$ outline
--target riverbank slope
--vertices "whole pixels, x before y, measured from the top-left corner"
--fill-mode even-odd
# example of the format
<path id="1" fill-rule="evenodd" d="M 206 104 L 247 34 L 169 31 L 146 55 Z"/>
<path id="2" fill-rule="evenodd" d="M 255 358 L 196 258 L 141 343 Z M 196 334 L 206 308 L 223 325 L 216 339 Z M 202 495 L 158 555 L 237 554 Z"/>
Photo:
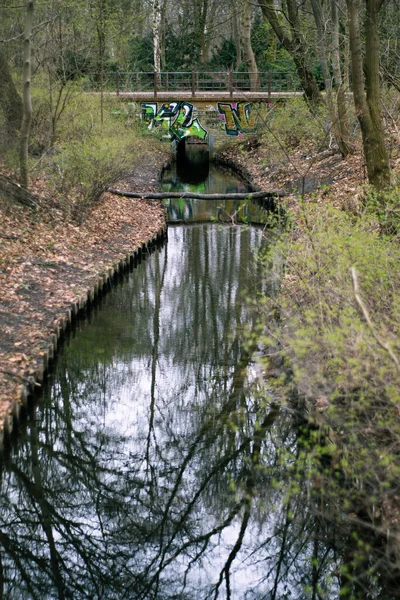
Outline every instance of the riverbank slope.
<path id="1" fill-rule="evenodd" d="M 399 484 L 400 388 L 400 317 L 398 308 L 400 300 L 400 251 L 399 188 L 394 183 L 399 180 L 400 168 L 398 128 L 387 131 L 394 185 L 389 191 L 378 193 L 368 187 L 359 139 L 354 138 L 354 154 L 344 159 L 334 147 L 320 146 L 306 139 L 292 148 L 286 147 L 285 156 L 278 162 L 263 139 L 242 144 L 241 152 L 234 154 L 229 149 L 223 156 L 228 161 L 237 162 L 255 186 L 264 189 L 285 189 L 289 195 L 282 201 L 290 216 L 290 226 L 277 248 L 278 260 L 271 254 L 268 264 L 279 266 L 274 278 L 280 281 L 280 293 L 273 297 L 266 296 L 254 299 L 260 318 L 260 334 L 256 341 L 264 351 L 261 362 L 265 376 L 271 386 L 276 376 L 276 396 L 309 421 L 303 444 L 310 464 L 309 479 L 310 493 L 317 497 L 335 499 L 336 509 L 356 539 L 362 538 L 361 532 L 371 532 L 369 543 L 383 546 L 385 555 L 380 566 L 382 578 L 397 580 L 400 561 L 400 488 Z M 365 577 L 364 552 L 358 556 L 355 549 L 352 561 Z"/>
<path id="2" fill-rule="evenodd" d="M 0 221 L 2 225 L 0 235 L 0 430 L 4 423 L 6 436 L 17 421 L 20 409 L 27 402 L 27 395 L 34 387 L 39 386 L 60 334 L 75 312 L 81 308 L 109 283 L 110 277 L 121 265 L 129 263 L 133 254 L 165 231 L 165 211 L 160 203 L 125 198 L 106 193 L 89 209 L 80 223 L 72 219 L 60 202 L 48 196 L 44 182 L 37 180 L 32 182 L 32 188 L 38 193 L 39 203 L 35 210 L 17 204 L 6 197 L 0 197 Z M 167 149 L 137 158 L 133 173 L 117 186 L 145 193 L 157 190 L 162 167 L 167 158 Z"/>

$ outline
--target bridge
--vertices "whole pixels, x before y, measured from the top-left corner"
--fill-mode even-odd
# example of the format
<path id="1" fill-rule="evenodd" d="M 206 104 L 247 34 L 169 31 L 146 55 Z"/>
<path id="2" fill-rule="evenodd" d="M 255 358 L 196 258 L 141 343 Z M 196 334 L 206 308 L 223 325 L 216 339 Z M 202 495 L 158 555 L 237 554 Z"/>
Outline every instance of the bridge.
<path id="1" fill-rule="evenodd" d="M 228 142 L 257 132 L 273 110 L 282 107 L 288 98 L 303 95 L 296 75 L 288 72 L 262 72 L 254 73 L 230 71 L 226 72 L 192 72 L 117 72 L 107 74 L 107 90 L 116 94 L 121 101 L 131 103 L 134 111 L 141 113 L 141 118 L 149 129 L 157 129 L 177 143 L 189 140 L 208 144 L 211 152 Z"/>

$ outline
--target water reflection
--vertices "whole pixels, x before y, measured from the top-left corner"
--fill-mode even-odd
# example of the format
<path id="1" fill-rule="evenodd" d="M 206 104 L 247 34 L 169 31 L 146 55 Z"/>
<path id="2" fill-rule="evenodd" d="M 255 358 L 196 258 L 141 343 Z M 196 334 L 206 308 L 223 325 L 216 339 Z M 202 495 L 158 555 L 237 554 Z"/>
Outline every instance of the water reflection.
<path id="1" fill-rule="evenodd" d="M 164 173 L 162 187 L 164 192 L 172 191 L 177 192 L 195 192 L 201 194 L 212 194 L 246 193 L 251 191 L 249 185 L 229 171 L 208 162 L 208 152 L 203 151 L 201 146 L 187 145 L 185 153 L 177 162 L 171 164 Z M 230 223 L 237 222 L 265 224 L 268 220 L 269 207 L 264 207 L 262 202 L 258 202 L 246 200 L 214 200 L 170 199 L 165 202 L 169 222 L 199 222 L 216 221 Z"/>
<path id="2" fill-rule="evenodd" d="M 332 527 L 332 499 L 314 494 L 308 461 L 289 410 L 276 408 L 271 391 L 262 388 L 252 374 L 250 358 L 253 349 L 242 342 L 239 333 L 245 327 L 252 328 L 253 316 L 246 307 L 241 294 L 253 295 L 261 288 L 259 267 L 254 261 L 254 253 L 266 243 L 259 230 L 205 225 L 170 229 L 168 246 L 150 256 L 122 285 L 109 294 L 99 308 L 64 347 L 38 412 L 30 419 L 18 453 L 12 456 L 2 476 L 0 531 L 0 598 L 15 599 L 199 600 L 218 599 L 336 599 L 347 584 L 340 576 L 340 567 L 347 560 L 349 528 Z M 386 598 L 378 583 L 359 581 L 363 597 L 352 583 L 347 598 Z"/>

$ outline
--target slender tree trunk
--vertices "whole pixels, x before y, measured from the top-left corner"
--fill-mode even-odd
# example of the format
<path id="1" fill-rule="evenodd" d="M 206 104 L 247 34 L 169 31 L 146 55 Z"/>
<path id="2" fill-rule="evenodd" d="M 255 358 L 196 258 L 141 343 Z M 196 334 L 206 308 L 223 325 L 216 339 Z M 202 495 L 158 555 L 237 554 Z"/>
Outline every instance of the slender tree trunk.
<path id="1" fill-rule="evenodd" d="M 334 128 L 336 124 L 336 112 L 334 108 L 332 93 L 332 85 L 328 63 L 328 41 L 322 8 L 320 0 L 311 0 L 311 4 L 317 31 L 319 51 L 320 58 L 323 75 L 326 94 L 328 111 Z"/>
<path id="2" fill-rule="evenodd" d="M 21 128 L 20 155 L 20 181 L 26 189 L 28 186 L 28 155 L 29 139 L 32 117 L 31 81 L 31 40 L 34 9 L 34 0 L 28 0 L 27 7 L 24 35 L 24 56 L 23 79 L 23 116 Z"/>
<path id="3" fill-rule="evenodd" d="M 317 31 L 320 57 L 325 84 L 327 108 L 330 117 L 333 134 L 336 142 L 343 157 L 346 157 L 349 153 L 348 126 L 346 129 L 347 115 L 345 99 L 343 88 L 341 82 L 338 29 L 338 16 L 336 0 L 332 0 L 332 14 L 335 7 L 336 13 L 335 15 L 337 23 L 332 19 L 332 40 L 327 30 L 328 17 L 324 14 L 322 4 L 320 0 L 311 0 L 311 4 Z M 332 64 L 334 66 L 335 86 L 332 85 L 332 80 L 329 71 L 329 60 L 328 51 L 331 45 L 329 41 L 332 41 Z M 335 41 L 337 41 L 337 53 L 333 52 L 335 48 Z M 335 24 L 337 27 L 335 36 Z M 334 88 L 336 93 L 334 98 Z"/>
<path id="4" fill-rule="evenodd" d="M 0 106 L 4 114 L 5 118 L 6 134 L 9 141 L 13 139 L 20 128 L 23 115 L 23 104 L 15 86 L 12 77 L 5 54 L 0 45 Z"/>
<path id="5" fill-rule="evenodd" d="M 259 87 L 259 77 L 258 70 L 251 42 L 253 4 L 249 0 L 245 0 L 243 8 L 242 19 L 242 29 L 243 49 L 244 59 L 249 73 L 250 81 L 250 89 L 255 92 Z"/>
<path id="6" fill-rule="evenodd" d="M 235 40 L 236 52 L 236 62 L 235 67 L 238 72 L 241 64 L 242 58 L 242 49 L 240 31 L 240 18 L 239 7 L 236 1 L 232 6 L 233 13 L 232 17 L 233 31 L 233 39 Z"/>
<path id="7" fill-rule="evenodd" d="M 161 79 L 161 63 L 160 40 L 161 11 L 160 0 L 153 0 L 153 49 L 154 71 L 155 74 L 157 87 L 161 86 L 160 85 Z"/>
<path id="8" fill-rule="evenodd" d="M 197 41 L 199 49 L 199 61 L 202 65 L 207 61 L 207 37 L 206 30 L 207 20 L 209 9 L 209 0 L 195 0 L 194 4 L 195 14 L 195 19 L 197 31 Z"/>
<path id="9" fill-rule="evenodd" d="M 291 51 L 305 94 L 307 100 L 312 108 L 322 104 L 323 103 L 322 96 L 314 76 L 308 64 L 308 52 L 306 40 L 302 33 L 299 15 L 299 8 L 296 0 L 286 0 L 289 20 L 291 27 L 291 34 L 292 38 Z"/>
<path id="10" fill-rule="evenodd" d="M 356 113 L 361 127 L 363 146 L 367 169 L 369 182 L 379 190 L 386 187 L 390 184 L 390 171 L 381 118 L 379 72 L 379 53 L 378 22 L 380 3 L 375 0 L 366 0 L 365 33 L 365 66 L 363 60 L 360 22 L 361 0 L 346 0 L 348 12 L 353 92 Z M 365 81 L 366 91 L 364 85 L 364 66 L 365 68 Z"/>
<path id="11" fill-rule="evenodd" d="M 106 0 L 99 0 L 99 12 L 96 19 L 96 24 L 98 40 L 99 62 L 98 68 L 99 68 L 100 101 L 100 108 L 101 124 L 103 124 L 104 118 L 104 60 L 105 54 L 106 32 L 106 18 L 104 2 Z"/>
<path id="12" fill-rule="evenodd" d="M 372 150 L 373 154 L 373 178 L 377 181 L 373 185 L 387 187 L 390 183 L 390 172 L 389 161 L 385 143 L 385 136 L 383 128 L 381 109 L 381 101 L 379 67 L 380 66 L 379 55 L 379 12 L 384 0 L 366 0 L 366 7 L 365 30 L 366 42 L 364 66 L 366 89 L 366 95 L 369 112 L 372 121 L 374 146 Z"/>
<path id="13" fill-rule="evenodd" d="M 100 92 L 101 114 L 101 123 L 103 126 L 104 118 L 104 64 L 105 44 L 105 40 L 102 36 L 100 46 Z"/>
<path id="14" fill-rule="evenodd" d="M 160 60 L 162 69 L 166 70 L 166 18 L 167 0 L 163 0 L 161 10 L 161 27 L 160 25 L 161 30 L 160 35 L 161 39 L 160 50 Z"/>
<path id="15" fill-rule="evenodd" d="M 339 16 L 337 4 L 337 0 L 331 0 L 332 35 L 332 64 L 334 87 L 336 94 L 336 98 L 338 114 L 339 138 L 338 145 L 344 158 L 351 152 L 352 148 L 349 137 L 349 125 L 347 101 L 346 100 L 344 83 L 342 78 L 340 54 L 339 29 Z"/>

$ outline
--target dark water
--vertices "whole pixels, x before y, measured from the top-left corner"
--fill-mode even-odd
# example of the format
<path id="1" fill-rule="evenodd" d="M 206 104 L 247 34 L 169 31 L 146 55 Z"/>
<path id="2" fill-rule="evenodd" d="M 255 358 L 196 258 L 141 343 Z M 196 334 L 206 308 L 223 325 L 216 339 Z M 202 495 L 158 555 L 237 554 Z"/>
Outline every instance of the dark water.
<path id="1" fill-rule="evenodd" d="M 13 599 L 195 600 L 222 599 L 243 600 L 369 598 L 388 600 L 396 597 L 379 580 L 379 569 L 368 575 L 368 567 L 377 559 L 370 546 L 361 571 L 354 564 L 353 546 L 364 539 L 349 522 L 336 517 L 336 499 L 319 493 L 309 456 L 300 437 L 298 417 L 290 407 L 277 407 L 271 383 L 261 383 L 250 343 L 243 343 L 243 330 L 252 330 L 256 317 L 243 298 L 275 291 L 264 277 L 266 261 L 255 260 L 268 249 L 268 241 L 260 229 L 205 224 L 170 228 L 168 244 L 148 257 L 101 301 L 100 305 L 65 343 L 38 407 L 22 433 L 18 451 L 12 453 L 3 471 L 0 499 L 0 598 Z"/>
<path id="2" fill-rule="evenodd" d="M 163 191 L 170 191 L 195 192 L 201 194 L 213 194 L 246 193 L 251 191 L 250 186 L 231 172 L 208 162 L 208 154 L 201 150 L 201 146 L 188 146 L 184 159 L 172 164 L 164 173 L 162 187 Z M 263 203 L 247 200 L 205 200 L 183 199 L 170 199 L 165 201 L 169 222 L 203 222 L 212 221 L 229 223 L 233 222 L 267 224 L 271 216 Z"/>

